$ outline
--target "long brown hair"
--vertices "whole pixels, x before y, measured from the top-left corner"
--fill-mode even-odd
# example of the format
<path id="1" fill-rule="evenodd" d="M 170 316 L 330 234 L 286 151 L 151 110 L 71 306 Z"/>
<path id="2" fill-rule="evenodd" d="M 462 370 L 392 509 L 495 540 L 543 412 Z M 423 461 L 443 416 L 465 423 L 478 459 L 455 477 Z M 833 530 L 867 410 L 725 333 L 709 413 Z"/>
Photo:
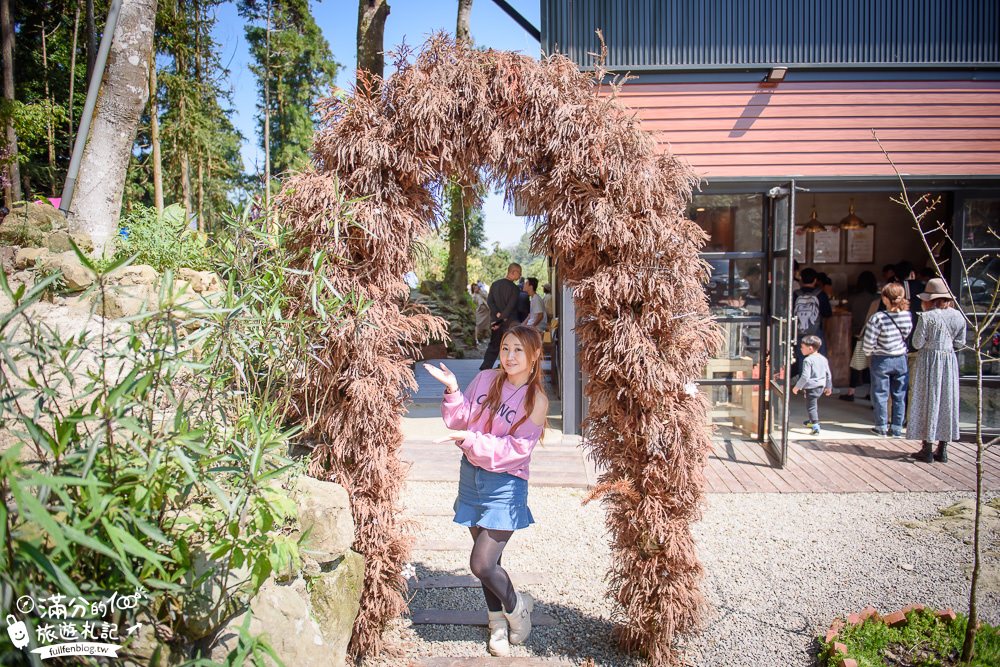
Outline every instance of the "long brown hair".
<path id="1" fill-rule="evenodd" d="M 523 346 L 528 361 L 534 360 L 532 368 L 526 383 L 525 408 L 524 415 L 509 429 L 512 434 L 533 412 L 536 398 L 539 392 L 545 393 L 542 383 L 541 354 L 542 342 L 540 333 L 533 327 L 522 325 L 516 325 L 508 330 L 504 335 L 501 341 L 501 348 L 508 337 L 514 336 Z M 487 433 L 492 430 L 493 419 L 500 408 L 503 384 L 507 381 L 508 376 L 501 363 L 498 369 L 477 417 L 481 416 L 484 410 L 489 410 L 489 419 L 486 426 Z"/>
<path id="2" fill-rule="evenodd" d="M 907 309 L 909 305 L 908 301 L 905 297 L 905 290 L 902 284 L 898 283 L 890 283 L 884 286 L 881 292 L 882 297 L 886 298 L 888 302 L 887 308 L 891 311 L 901 311 Z"/>

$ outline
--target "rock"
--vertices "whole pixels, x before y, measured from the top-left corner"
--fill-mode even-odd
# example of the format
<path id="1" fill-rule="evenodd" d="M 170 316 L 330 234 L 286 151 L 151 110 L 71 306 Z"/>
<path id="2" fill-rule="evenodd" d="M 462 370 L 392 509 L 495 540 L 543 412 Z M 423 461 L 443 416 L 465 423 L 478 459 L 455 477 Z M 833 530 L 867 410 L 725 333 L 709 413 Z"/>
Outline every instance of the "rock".
<path id="1" fill-rule="evenodd" d="M 15 219 L 30 223 L 44 233 L 67 228 L 68 224 L 65 215 L 48 201 L 37 201 L 35 202 L 17 202 L 11 206 L 7 220 Z"/>
<path id="2" fill-rule="evenodd" d="M 217 274 L 210 271 L 198 271 L 186 268 L 180 268 L 177 272 L 178 278 L 189 281 L 194 291 L 200 294 L 220 291 L 222 288 L 222 284 Z"/>
<path id="3" fill-rule="evenodd" d="M 17 250 L 14 257 L 14 268 L 21 269 L 31 268 L 40 262 L 44 263 L 44 260 L 52 254 L 45 248 L 39 248 L 25 247 Z"/>
<path id="4" fill-rule="evenodd" d="M 9 282 L 11 287 L 14 288 L 16 284 L 24 284 L 28 290 L 33 287 L 35 283 L 35 276 L 33 272 L 25 270 L 13 273 L 10 277 Z"/>
<path id="5" fill-rule="evenodd" d="M 78 232 L 70 233 L 64 230 L 59 230 L 46 235 L 44 242 L 46 247 L 53 253 L 59 253 L 72 251 L 71 239 L 83 252 L 90 253 L 93 249 L 93 243 L 89 236 L 82 232 Z"/>
<path id="6" fill-rule="evenodd" d="M 325 640 L 322 630 L 310 614 L 309 594 L 306 583 L 301 577 L 287 584 L 280 584 L 271 579 L 265 582 L 250 605 L 248 633 L 253 636 L 262 636 L 275 651 L 284 664 L 305 667 L 328 667 L 332 665 L 343 665 L 344 661 L 337 662 L 331 652 L 331 645 Z M 244 615 L 232 620 L 218 635 L 211 651 L 211 658 L 216 661 L 222 661 L 228 653 L 238 646 L 239 629 L 246 619 Z"/>
<path id="7" fill-rule="evenodd" d="M 240 601 L 239 588 L 248 581 L 250 573 L 248 568 L 236 568 L 227 571 L 219 561 L 209 559 L 204 552 L 194 554 L 190 575 L 190 584 L 203 579 L 195 588 L 192 595 L 184 601 L 183 621 L 184 625 L 183 634 L 189 639 L 196 640 L 210 635 L 225 624 L 225 620 L 248 601 L 246 594 Z"/>
<path id="8" fill-rule="evenodd" d="M 43 266 L 47 269 L 61 271 L 68 291 L 76 291 L 84 289 L 94 282 L 95 274 L 82 265 L 74 252 L 70 251 L 46 257 Z"/>
<path id="9" fill-rule="evenodd" d="M 106 289 L 102 298 L 101 293 L 95 293 L 94 297 L 98 312 L 104 317 L 114 319 L 133 316 L 150 309 L 151 305 L 155 303 L 157 295 L 154 289 L 149 286 L 138 285 L 136 286 L 112 286 Z"/>
<path id="10" fill-rule="evenodd" d="M 108 284 L 114 285 L 133 286 L 143 285 L 150 286 L 156 285 L 159 279 L 159 275 L 153 267 L 148 265 L 138 264 L 123 267 L 108 275 L 107 280 Z"/>
<path id="11" fill-rule="evenodd" d="M 293 496 L 298 506 L 299 520 L 303 533 L 309 532 L 302 545 L 303 552 L 319 563 L 333 561 L 347 552 L 353 544 L 355 527 L 347 491 L 341 486 L 333 482 L 322 481 L 302 474 L 297 480 Z"/>
<path id="12" fill-rule="evenodd" d="M 0 225 L 0 245 L 5 246 L 38 247 L 44 245 L 45 233 L 28 223 L 12 220 L 9 215 Z"/>
<path id="13" fill-rule="evenodd" d="M 24 202 L 19 202 L 11 206 L 10 212 L 0 224 L 0 245 L 13 246 L 26 246 L 39 247 L 44 245 L 45 234 L 60 229 L 66 229 L 66 220 L 62 213 L 48 203 Z"/>
<path id="14" fill-rule="evenodd" d="M 1 269 L 9 274 L 15 270 L 15 260 L 17 249 L 13 247 L 7 246 L 5 247 L 0 247 L 0 269 Z"/>
<path id="15" fill-rule="evenodd" d="M 334 569 L 323 572 L 320 576 L 310 580 L 310 597 L 314 616 L 319 624 L 324 636 L 331 648 L 329 656 L 333 665 L 342 665 L 346 663 L 348 646 L 359 610 L 364 581 L 364 557 L 353 551 L 349 551 L 335 565 Z"/>

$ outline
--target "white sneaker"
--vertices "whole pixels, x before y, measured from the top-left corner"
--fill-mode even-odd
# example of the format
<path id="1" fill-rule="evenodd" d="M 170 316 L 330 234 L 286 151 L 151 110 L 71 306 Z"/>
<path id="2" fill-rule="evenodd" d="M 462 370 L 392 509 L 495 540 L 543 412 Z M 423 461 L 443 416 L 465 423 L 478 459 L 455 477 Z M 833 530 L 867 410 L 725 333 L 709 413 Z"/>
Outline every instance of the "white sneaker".
<path id="1" fill-rule="evenodd" d="M 509 643 L 513 645 L 523 644 L 527 639 L 531 631 L 531 616 L 534 602 L 532 597 L 528 594 L 516 593 L 516 597 L 517 603 L 512 613 L 503 612 L 509 624 L 509 631 L 508 635 Z"/>
<path id="2" fill-rule="evenodd" d="M 510 655 L 510 645 L 508 639 L 508 623 L 505 615 L 503 611 L 488 611 L 489 623 L 488 621 L 489 633 L 488 651 L 491 655 L 499 657 L 506 657 Z"/>

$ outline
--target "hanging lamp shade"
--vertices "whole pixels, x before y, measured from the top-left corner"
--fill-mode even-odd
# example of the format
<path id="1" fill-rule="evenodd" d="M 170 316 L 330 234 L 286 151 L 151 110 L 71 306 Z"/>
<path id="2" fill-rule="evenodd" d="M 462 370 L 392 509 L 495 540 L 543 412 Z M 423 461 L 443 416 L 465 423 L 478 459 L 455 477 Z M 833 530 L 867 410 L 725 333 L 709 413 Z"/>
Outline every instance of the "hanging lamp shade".
<path id="1" fill-rule="evenodd" d="M 812 210 L 810 218 L 804 226 L 803 228 L 805 232 L 810 233 L 821 232 L 826 231 L 826 227 L 818 220 L 815 205 Z"/>
<path id="2" fill-rule="evenodd" d="M 842 219 L 839 224 L 840 228 L 844 230 L 858 230 L 863 229 L 868 225 L 862 219 L 855 214 L 854 199 L 850 199 L 849 214 Z"/>

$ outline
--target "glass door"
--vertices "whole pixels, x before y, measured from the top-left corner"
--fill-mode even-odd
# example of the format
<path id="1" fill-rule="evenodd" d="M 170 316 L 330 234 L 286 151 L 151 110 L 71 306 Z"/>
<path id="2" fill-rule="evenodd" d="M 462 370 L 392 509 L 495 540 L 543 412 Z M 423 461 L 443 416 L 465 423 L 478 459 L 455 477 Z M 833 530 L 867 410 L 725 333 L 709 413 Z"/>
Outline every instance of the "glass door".
<path id="1" fill-rule="evenodd" d="M 960 372 L 960 428 L 963 434 L 974 435 L 976 428 L 977 404 L 982 403 L 984 439 L 1000 435 L 1000 330 L 997 325 L 1000 320 L 1000 197 L 994 191 L 962 192 L 957 194 L 954 208 L 956 223 L 953 235 L 961 261 L 951 261 L 950 286 L 960 301 L 962 310 L 984 330 L 978 342 L 972 329 L 966 334 L 969 347 L 978 346 L 988 360 L 983 366 L 983 392 L 980 400 L 976 386 L 976 353 L 971 349 L 959 352 Z"/>
<path id="2" fill-rule="evenodd" d="M 782 468 L 786 465 L 788 452 L 788 432 L 790 380 L 790 370 L 793 357 L 793 346 L 796 340 L 795 322 L 791 315 L 791 304 L 793 284 L 792 251 L 793 213 L 795 206 L 795 186 L 794 181 L 785 185 L 772 188 L 768 193 L 769 201 L 769 263 L 771 282 L 768 325 L 769 357 L 767 368 L 768 388 L 767 412 L 768 422 L 768 443 Z"/>

